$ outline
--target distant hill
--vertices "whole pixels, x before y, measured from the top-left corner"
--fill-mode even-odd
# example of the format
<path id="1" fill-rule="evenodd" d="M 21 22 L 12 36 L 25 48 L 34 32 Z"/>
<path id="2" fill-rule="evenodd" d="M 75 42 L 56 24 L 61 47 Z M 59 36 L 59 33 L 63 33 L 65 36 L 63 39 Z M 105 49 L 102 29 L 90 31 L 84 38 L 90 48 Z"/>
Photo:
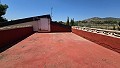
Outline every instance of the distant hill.
<path id="1" fill-rule="evenodd" d="M 103 18 L 98 17 L 95 17 L 87 19 L 83 20 L 85 21 L 120 21 L 120 18 L 109 17 Z"/>

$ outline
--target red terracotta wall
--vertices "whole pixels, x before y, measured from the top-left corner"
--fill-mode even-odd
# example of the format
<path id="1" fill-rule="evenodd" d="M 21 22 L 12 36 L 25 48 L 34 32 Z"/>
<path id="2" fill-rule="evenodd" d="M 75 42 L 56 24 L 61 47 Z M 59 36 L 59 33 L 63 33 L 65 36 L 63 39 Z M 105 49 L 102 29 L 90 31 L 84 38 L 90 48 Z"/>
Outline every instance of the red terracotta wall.
<path id="1" fill-rule="evenodd" d="M 51 25 L 51 32 L 71 32 L 71 26 L 68 26 L 54 22 L 52 22 Z"/>
<path id="2" fill-rule="evenodd" d="M 33 28 L 31 27 L 26 27 L 24 28 L 19 28 L 7 30 L 4 30 L 0 31 L 0 47 L 5 46 L 3 45 L 8 45 L 8 44 L 16 41 L 20 39 L 28 36 L 32 34 L 33 32 Z"/>
<path id="3" fill-rule="evenodd" d="M 99 34 L 89 32 L 81 30 L 73 29 L 72 28 L 72 32 L 80 36 L 92 41 L 101 45 L 107 48 L 111 49 L 120 53 L 120 39 L 118 38 L 116 38 L 112 37 Z"/>

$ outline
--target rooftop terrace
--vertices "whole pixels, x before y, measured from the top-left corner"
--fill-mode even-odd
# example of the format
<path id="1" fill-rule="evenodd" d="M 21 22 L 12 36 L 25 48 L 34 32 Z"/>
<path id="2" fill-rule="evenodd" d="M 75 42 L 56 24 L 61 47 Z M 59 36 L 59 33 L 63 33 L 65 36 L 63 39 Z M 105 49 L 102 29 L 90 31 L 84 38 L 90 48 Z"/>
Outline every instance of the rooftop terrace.
<path id="1" fill-rule="evenodd" d="M 32 35 L 28 37 L 20 42 L 16 44 L 12 47 L 1 53 L 0 54 L 0 67 L 3 68 L 119 68 L 120 66 L 120 54 L 116 52 L 109 49 L 103 47 L 97 44 L 83 38 L 73 33 L 69 32 L 62 32 L 60 33 L 35 33 Z"/>
<path id="2" fill-rule="evenodd" d="M 1 23 L 0 26 L 0 68 L 120 68 L 120 31 L 108 30 L 92 28 L 85 27 L 73 26 L 73 27 L 61 24 L 56 22 L 51 19 L 50 15 L 42 15 L 44 16 L 39 16 L 21 19 L 16 20 L 7 22 L 8 23 Z"/>

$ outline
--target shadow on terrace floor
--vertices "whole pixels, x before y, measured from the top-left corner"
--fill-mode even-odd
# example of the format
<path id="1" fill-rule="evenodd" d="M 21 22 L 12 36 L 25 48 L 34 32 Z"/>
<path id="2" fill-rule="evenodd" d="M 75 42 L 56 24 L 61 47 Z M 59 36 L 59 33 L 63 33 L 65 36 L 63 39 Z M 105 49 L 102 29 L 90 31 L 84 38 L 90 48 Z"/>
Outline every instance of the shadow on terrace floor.
<path id="1" fill-rule="evenodd" d="M 33 34 L 30 34 L 18 39 L 19 39 L 13 42 L 10 42 L 2 46 L 2 47 L 0 47 L 0 53 L 4 52 L 6 50 L 10 48 L 19 42 L 30 36 Z M 34 33 L 33 33 L 34 34 Z"/>

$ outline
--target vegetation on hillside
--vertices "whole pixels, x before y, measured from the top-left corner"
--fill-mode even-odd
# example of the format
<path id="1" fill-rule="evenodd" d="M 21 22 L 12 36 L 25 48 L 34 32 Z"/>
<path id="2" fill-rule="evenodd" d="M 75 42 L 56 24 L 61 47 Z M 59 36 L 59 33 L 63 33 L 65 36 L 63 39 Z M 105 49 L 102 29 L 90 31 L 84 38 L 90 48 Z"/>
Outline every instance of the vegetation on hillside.
<path id="1" fill-rule="evenodd" d="M 78 26 L 85 27 L 98 28 L 102 29 L 115 30 L 120 30 L 120 18 L 115 18 L 111 17 L 103 18 L 95 17 L 84 20 L 80 21 L 75 21 L 73 17 L 73 19 L 71 19 L 68 17 L 67 16 L 67 21 L 66 22 L 60 21 L 56 23 L 58 23 L 71 26 Z"/>
<path id="2" fill-rule="evenodd" d="M 82 21 L 78 21 L 78 25 L 84 27 L 98 28 L 105 29 L 116 30 L 120 30 L 120 18 L 107 17 L 105 18 L 93 17 L 94 18 L 90 18 Z"/>

